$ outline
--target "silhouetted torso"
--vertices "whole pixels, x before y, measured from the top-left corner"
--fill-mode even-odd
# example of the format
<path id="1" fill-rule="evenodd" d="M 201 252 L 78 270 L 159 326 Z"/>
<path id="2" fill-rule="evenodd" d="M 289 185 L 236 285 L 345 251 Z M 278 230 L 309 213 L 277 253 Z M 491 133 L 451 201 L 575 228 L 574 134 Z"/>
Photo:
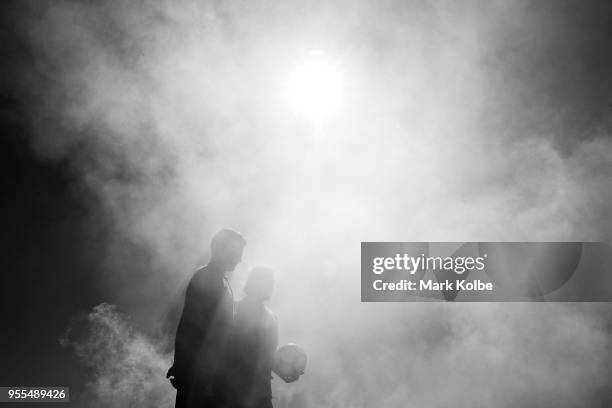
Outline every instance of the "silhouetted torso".
<path id="1" fill-rule="evenodd" d="M 277 319 L 263 303 L 254 301 L 247 297 L 236 304 L 235 332 L 234 341 L 236 374 L 233 380 L 236 398 L 236 406 L 242 408 L 259 408 L 272 407 L 271 400 L 271 376 L 274 357 L 278 341 L 278 330 Z"/>
<path id="2" fill-rule="evenodd" d="M 186 291 L 185 304 L 176 334 L 175 347 L 174 368 L 178 382 L 176 408 L 207 407 L 226 407 L 228 392 L 227 373 L 229 346 L 233 316 L 233 300 L 230 292 L 224 283 L 223 274 L 207 266 L 198 270 L 191 279 Z"/>

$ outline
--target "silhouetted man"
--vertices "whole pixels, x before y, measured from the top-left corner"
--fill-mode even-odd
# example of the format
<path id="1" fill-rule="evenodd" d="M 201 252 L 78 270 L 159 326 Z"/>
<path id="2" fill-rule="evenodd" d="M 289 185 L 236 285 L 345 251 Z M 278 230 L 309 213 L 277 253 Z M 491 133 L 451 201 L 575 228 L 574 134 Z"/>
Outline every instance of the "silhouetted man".
<path id="1" fill-rule="evenodd" d="M 241 260 L 246 241 L 238 232 L 225 229 L 218 232 L 213 238 L 211 244 L 211 258 L 208 264 L 195 272 L 186 290 L 184 309 L 176 332 L 174 362 L 167 375 L 177 390 L 176 408 L 205 408 L 224 407 L 228 405 L 229 344 L 233 319 L 234 302 L 225 274 L 233 270 Z"/>
<path id="2" fill-rule="evenodd" d="M 274 284 L 274 276 L 272 270 L 258 266 L 250 272 L 244 289 L 246 297 L 236 304 L 236 312 L 234 338 L 234 364 L 235 374 L 233 379 L 234 391 L 234 407 L 239 408 L 272 408 L 271 376 L 278 339 L 278 326 L 276 316 L 266 307 L 265 303 L 272 295 Z"/>

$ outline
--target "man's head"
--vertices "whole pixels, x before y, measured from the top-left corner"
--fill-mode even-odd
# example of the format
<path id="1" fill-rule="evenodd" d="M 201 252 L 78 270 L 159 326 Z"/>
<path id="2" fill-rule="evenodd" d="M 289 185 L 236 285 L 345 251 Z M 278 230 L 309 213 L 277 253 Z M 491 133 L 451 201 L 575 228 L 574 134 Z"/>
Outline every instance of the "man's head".
<path id="1" fill-rule="evenodd" d="M 213 236 L 211 243 L 211 262 L 220 267 L 224 271 L 233 271 L 238 263 L 241 261 L 244 247 L 246 246 L 246 242 L 240 233 L 229 229 L 222 229 Z"/>
<path id="2" fill-rule="evenodd" d="M 270 300 L 274 287 L 274 273 L 272 269 L 264 267 L 255 267 L 250 272 L 246 282 L 244 290 L 247 296 L 262 301 Z"/>

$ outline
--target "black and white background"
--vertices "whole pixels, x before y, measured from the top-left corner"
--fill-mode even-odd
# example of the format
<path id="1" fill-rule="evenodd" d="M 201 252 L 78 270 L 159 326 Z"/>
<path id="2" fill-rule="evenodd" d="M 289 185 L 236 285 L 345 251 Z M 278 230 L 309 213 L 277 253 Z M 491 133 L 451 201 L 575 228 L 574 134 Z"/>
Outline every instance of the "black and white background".
<path id="1" fill-rule="evenodd" d="M 237 296 L 249 267 L 265 263 L 277 271 L 277 287 L 270 306 L 279 316 L 281 342 L 296 341 L 309 355 L 308 371 L 295 385 L 274 381 L 275 407 L 606 407 L 612 400 L 612 309 L 608 303 L 360 304 L 359 243 L 365 241 L 612 241 L 612 5 L 606 1 L 146 1 L 2 1 L 0 13 L 0 176 L 1 182 L 0 385 L 70 386 L 73 407 L 172 407 L 174 391 L 164 376 L 171 360 L 171 344 L 185 283 L 196 266 L 206 261 L 208 240 L 218 228 L 229 226 L 241 231 L 248 241 L 244 259 L 231 278 Z M 303 70 L 314 62 L 324 70 Z"/>

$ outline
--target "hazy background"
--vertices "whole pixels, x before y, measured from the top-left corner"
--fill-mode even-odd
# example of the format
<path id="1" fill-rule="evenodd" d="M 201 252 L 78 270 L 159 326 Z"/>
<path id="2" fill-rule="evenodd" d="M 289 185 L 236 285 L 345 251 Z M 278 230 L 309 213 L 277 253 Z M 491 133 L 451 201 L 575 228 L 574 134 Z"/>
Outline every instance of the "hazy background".
<path id="1" fill-rule="evenodd" d="M 310 353 L 307 374 L 296 384 L 286 385 L 275 379 L 276 407 L 606 406 L 610 401 L 612 331 L 609 304 L 360 304 L 359 242 L 368 241 L 612 241 L 612 153 L 612 10 L 609 2 L 549 1 L 438 2 L 418 1 L 215 1 L 8 2 L 2 14 L 2 165 L 5 265 L 2 311 L 10 325 L 3 338 L 3 385 L 69 385 L 75 389 L 73 406 L 171 406 L 174 392 L 164 378 L 183 289 L 194 268 L 206 260 L 208 241 L 217 229 L 227 226 L 240 230 L 248 241 L 245 258 L 231 279 L 238 295 L 248 267 L 264 263 L 277 269 L 277 289 L 270 306 L 280 316 L 281 342 L 296 341 Z M 319 122 L 291 110 L 286 94 L 287 80 L 315 49 L 340 69 L 344 86 L 342 102 L 337 111 Z"/>

